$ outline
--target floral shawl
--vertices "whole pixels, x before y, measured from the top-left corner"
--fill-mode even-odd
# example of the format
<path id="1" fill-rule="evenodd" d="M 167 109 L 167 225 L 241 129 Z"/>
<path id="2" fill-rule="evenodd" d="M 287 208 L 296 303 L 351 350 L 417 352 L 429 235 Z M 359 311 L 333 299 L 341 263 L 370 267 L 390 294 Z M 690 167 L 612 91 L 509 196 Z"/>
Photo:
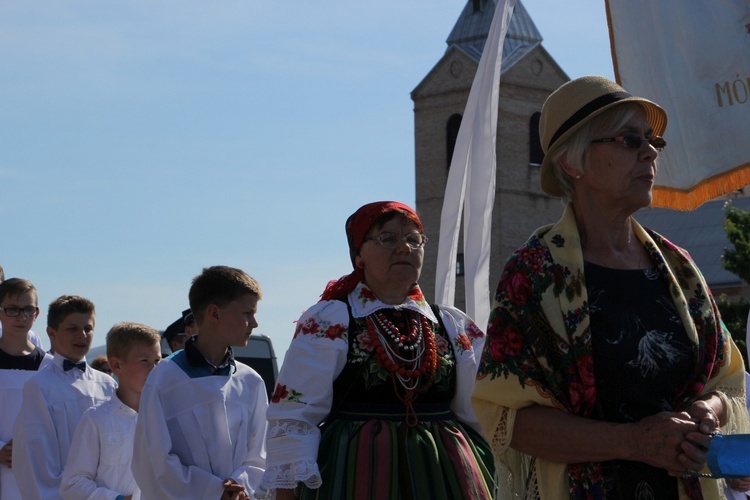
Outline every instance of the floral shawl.
<path id="1" fill-rule="evenodd" d="M 489 322 L 487 338 L 472 402 L 485 434 L 491 441 L 498 466 L 499 498 L 582 499 L 605 498 L 600 463 L 560 464 L 527 456 L 509 448 L 516 410 L 534 404 L 555 407 L 583 417 L 591 417 L 596 400 L 588 299 L 583 271 L 583 259 L 580 240 L 571 205 L 557 224 L 540 228 L 509 259 L 499 282 Z M 718 310 L 704 279 L 687 253 L 662 237 L 632 221 L 635 234 L 646 248 L 668 286 L 693 348 L 695 362 L 691 376 L 674 400 L 675 411 L 681 411 L 703 394 L 717 392 L 728 408 L 729 423 L 723 431 L 730 433 L 747 428 L 747 415 L 744 404 L 744 367 L 740 353 L 721 322 Z M 701 480 L 703 497 L 696 477 L 680 481 L 680 498 L 720 498 L 717 480 Z"/>

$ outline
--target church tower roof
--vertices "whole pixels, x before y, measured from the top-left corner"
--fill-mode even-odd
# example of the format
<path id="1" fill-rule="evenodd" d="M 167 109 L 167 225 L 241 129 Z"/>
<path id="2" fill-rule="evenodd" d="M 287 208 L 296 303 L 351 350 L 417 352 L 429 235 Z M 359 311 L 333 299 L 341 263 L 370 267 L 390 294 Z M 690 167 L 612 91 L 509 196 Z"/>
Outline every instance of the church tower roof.
<path id="1" fill-rule="evenodd" d="M 479 62 L 491 25 L 497 0 L 469 0 L 447 39 L 448 49 L 456 46 L 476 61 Z M 517 0 L 503 47 L 503 72 L 542 42 L 542 37 L 520 0 Z"/>

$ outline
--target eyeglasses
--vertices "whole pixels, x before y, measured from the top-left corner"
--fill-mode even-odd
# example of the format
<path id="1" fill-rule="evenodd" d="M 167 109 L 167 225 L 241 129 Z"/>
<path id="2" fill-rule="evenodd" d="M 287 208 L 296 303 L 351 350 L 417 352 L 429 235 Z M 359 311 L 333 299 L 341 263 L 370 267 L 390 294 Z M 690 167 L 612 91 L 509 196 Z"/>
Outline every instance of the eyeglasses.
<path id="1" fill-rule="evenodd" d="M 0 311 L 4 311 L 8 317 L 16 317 L 23 313 L 24 318 L 29 318 L 36 315 L 38 311 L 38 307 L 28 306 L 23 308 L 15 307 L 0 307 Z"/>
<path id="2" fill-rule="evenodd" d="M 387 249 L 395 249 L 399 243 L 401 241 L 405 242 L 407 246 L 414 250 L 421 248 L 427 243 L 427 237 L 421 233 L 410 233 L 402 237 L 400 237 L 397 233 L 389 232 L 383 232 L 374 237 L 369 237 L 365 239 L 366 241 L 375 240 L 383 247 Z"/>
<path id="3" fill-rule="evenodd" d="M 625 135 L 615 137 L 598 139 L 591 141 L 591 143 L 598 143 L 619 142 L 624 144 L 626 148 L 636 150 L 640 149 L 644 141 L 648 143 L 658 151 L 662 151 L 666 145 L 666 141 L 663 137 L 657 136 L 646 138 L 636 134 L 627 134 Z"/>

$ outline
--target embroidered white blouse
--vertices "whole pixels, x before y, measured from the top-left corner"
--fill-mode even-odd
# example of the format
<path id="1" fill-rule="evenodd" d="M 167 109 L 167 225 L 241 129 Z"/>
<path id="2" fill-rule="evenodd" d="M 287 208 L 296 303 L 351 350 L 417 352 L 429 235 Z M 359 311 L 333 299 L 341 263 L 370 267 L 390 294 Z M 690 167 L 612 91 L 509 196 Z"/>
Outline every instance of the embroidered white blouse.
<path id="1" fill-rule="evenodd" d="M 320 487 L 321 481 L 317 460 L 320 437 L 318 426 L 330 412 L 333 396 L 333 383 L 347 363 L 349 314 L 346 304 L 337 300 L 319 302 L 305 312 L 298 321 L 295 336 L 286 354 L 268 412 L 267 463 L 261 486 L 263 492 L 277 488 L 292 489 L 300 481 L 312 488 Z M 440 306 L 439 311 L 456 355 L 456 391 L 451 406 L 458 419 L 481 432 L 470 404 L 470 399 L 484 342 L 484 334 L 467 315 L 454 307 Z M 420 292 L 407 298 L 404 303 L 394 306 L 379 301 L 365 284 L 361 283 L 347 296 L 353 318 L 363 318 L 383 308 L 417 311 L 433 322 L 438 322 L 432 310 Z"/>

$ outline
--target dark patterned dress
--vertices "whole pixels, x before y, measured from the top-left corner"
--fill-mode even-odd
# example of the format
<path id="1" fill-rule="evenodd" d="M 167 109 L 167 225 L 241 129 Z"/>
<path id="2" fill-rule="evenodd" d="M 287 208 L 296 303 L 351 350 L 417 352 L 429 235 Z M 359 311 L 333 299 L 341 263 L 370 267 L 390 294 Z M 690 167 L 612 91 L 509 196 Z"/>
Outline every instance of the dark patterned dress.
<path id="1" fill-rule="evenodd" d="M 694 362 L 691 345 L 665 283 L 657 269 L 623 270 L 606 268 L 586 262 L 584 267 L 591 312 L 591 325 L 595 379 L 597 388 L 597 409 L 593 418 L 618 423 L 632 423 L 662 411 L 675 411 L 675 396 L 688 378 Z M 607 487 L 608 497 L 628 499 L 678 499 L 677 479 L 669 476 L 666 471 L 640 462 L 618 460 L 604 464 L 604 474 Z"/>

